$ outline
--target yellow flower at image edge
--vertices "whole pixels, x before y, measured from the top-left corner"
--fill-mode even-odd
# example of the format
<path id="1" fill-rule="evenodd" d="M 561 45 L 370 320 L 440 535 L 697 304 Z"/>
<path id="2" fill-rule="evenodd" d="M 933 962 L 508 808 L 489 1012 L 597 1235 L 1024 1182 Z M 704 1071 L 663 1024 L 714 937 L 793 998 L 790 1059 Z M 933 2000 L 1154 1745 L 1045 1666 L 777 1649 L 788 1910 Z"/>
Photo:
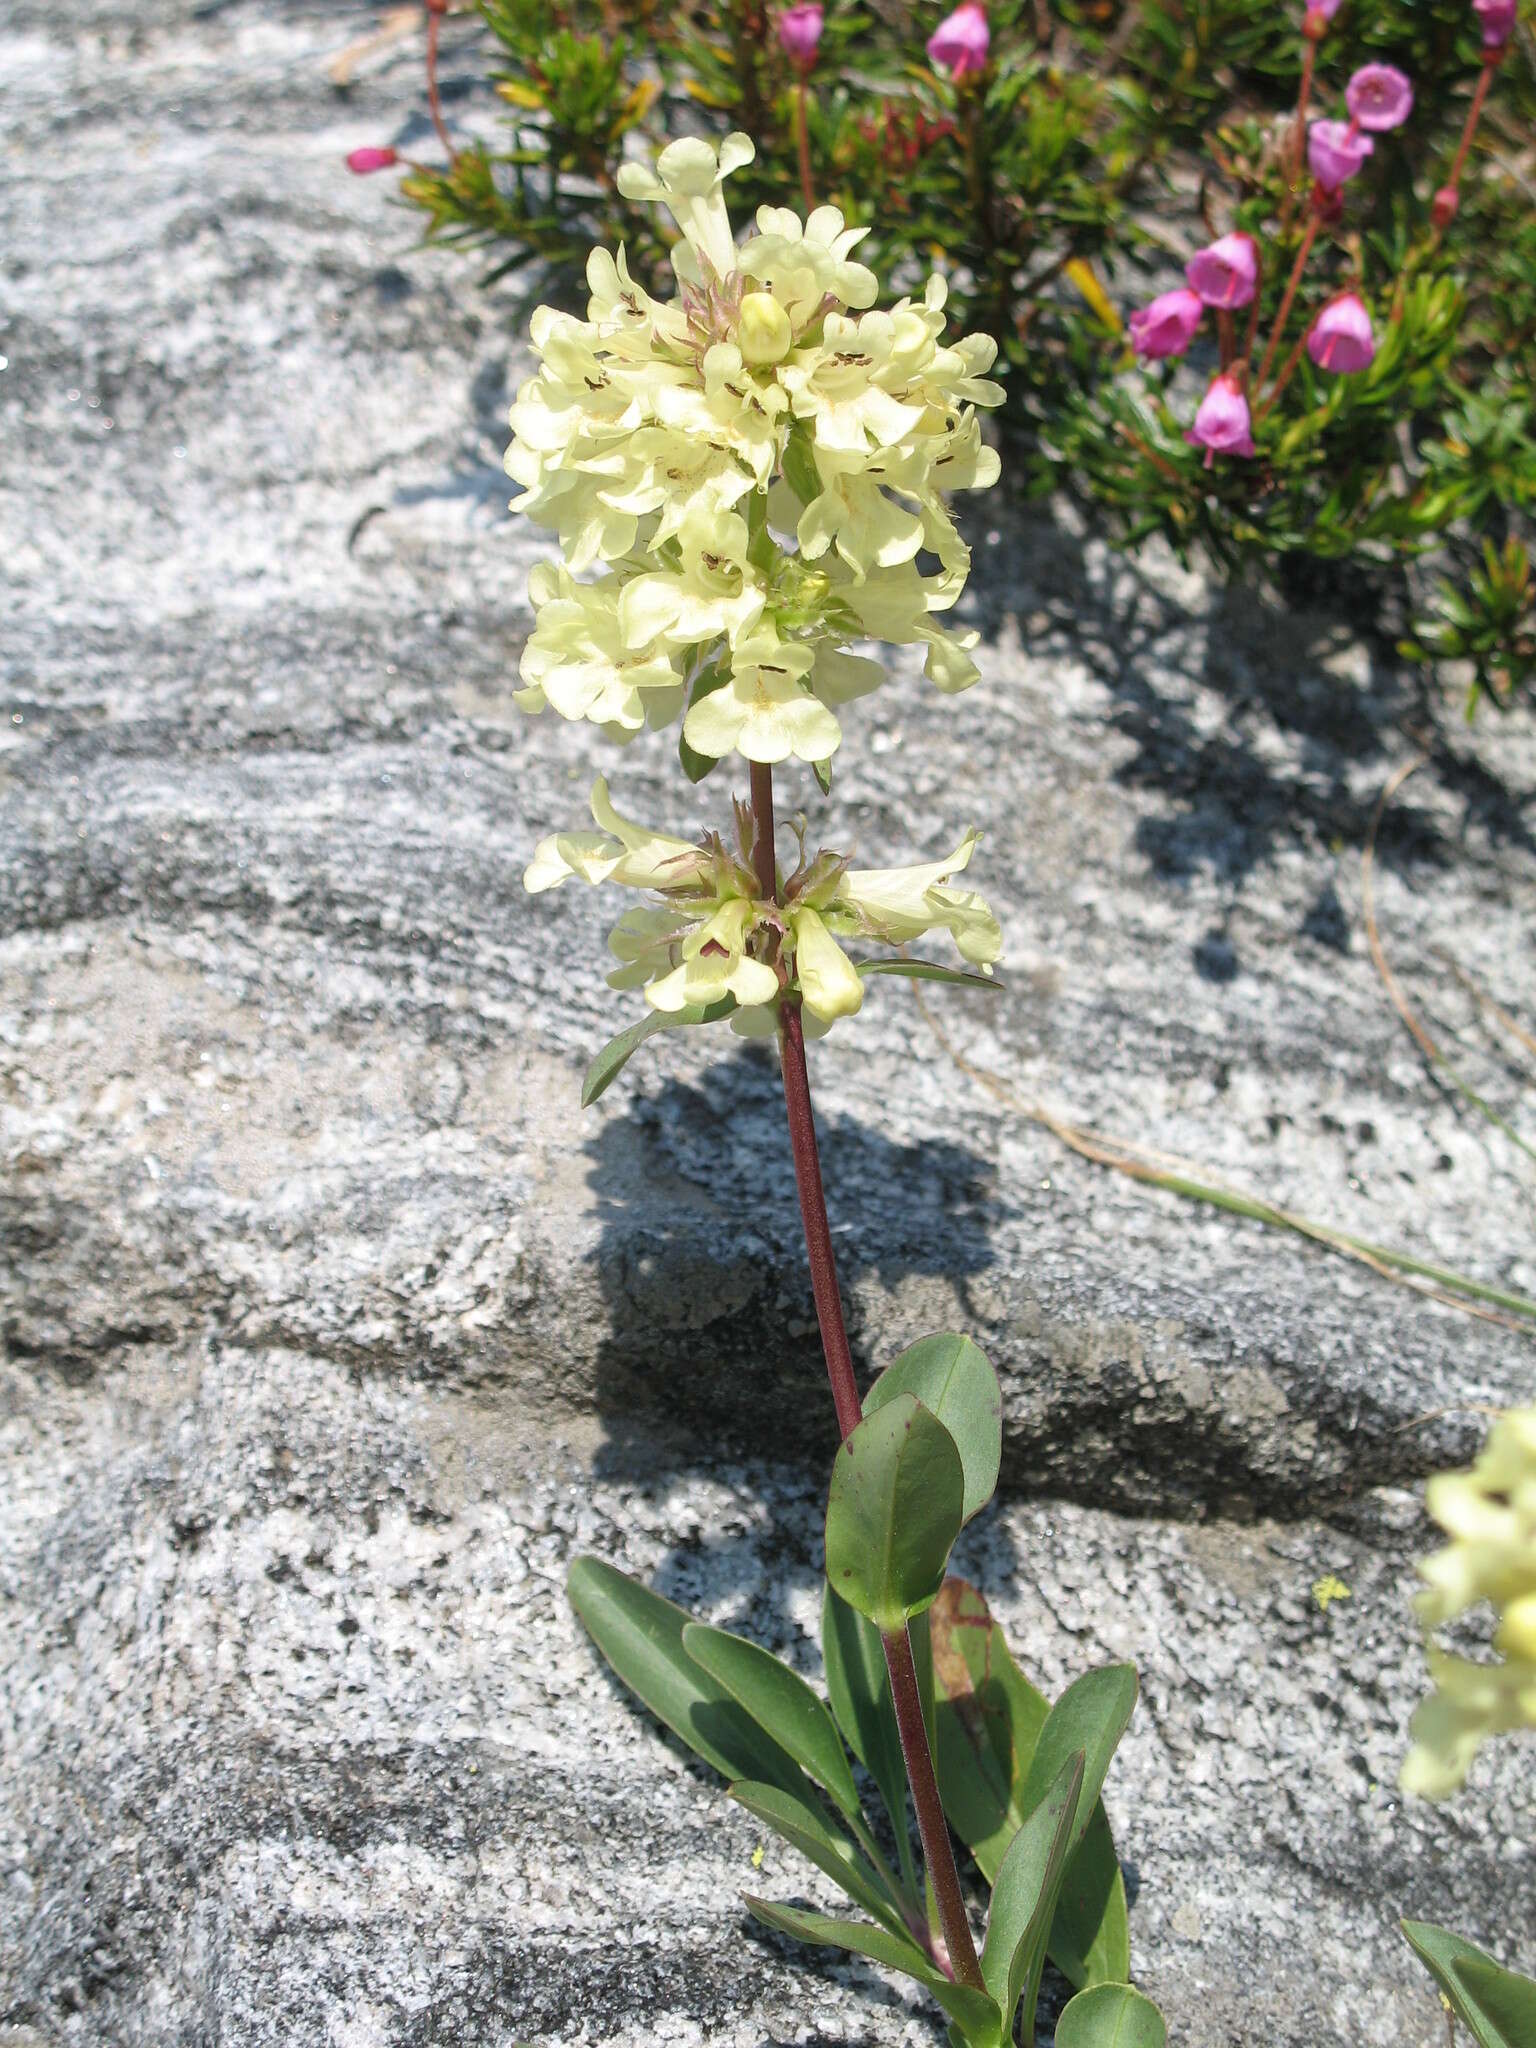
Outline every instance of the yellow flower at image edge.
<path id="1" fill-rule="evenodd" d="M 1483 1739 L 1536 1725 L 1536 1408 L 1508 1412 L 1494 1424 L 1481 1455 L 1469 1471 L 1437 1475 L 1426 1488 L 1427 1510 L 1453 1540 L 1418 1567 L 1427 1585 L 1416 1604 L 1427 1627 L 1434 1628 L 1484 1602 L 1499 1616 L 1492 1644 L 1500 1662 L 1478 1662 L 1431 1646 L 1428 1661 L 1435 1690 L 1416 1711 L 1410 1730 L 1415 1741 L 1402 1770 L 1403 1789 L 1431 1799 L 1447 1797 L 1461 1785 Z"/>
<path id="2" fill-rule="evenodd" d="M 523 880 L 530 893 L 541 893 L 575 877 L 594 886 L 611 881 L 648 895 L 615 925 L 608 944 L 619 964 L 607 977 L 614 988 L 642 988 L 649 1007 L 665 1014 L 734 997 L 733 1028 L 749 1036 L 773 1034 L 781 986 L 798 995 L 812 1036 L 861 1008 L 865 984 L 841 942 L 851 940 L 898 947 L 938 929 L 949 930 L 964 960 L 986 974 L 1002 950 L 999 923 L 979 893 L 951 886 L 951 878 L 967 866 L 979 838 L 974 830 L 943 860 L 898 868 L 855 870 L 839 855 L 821 851 L 782 880 L 783 904 L 762 901 L 746 844 L 733 851 L 716 837 L 693 843 L 637 825 L 614 810 L 605 781 L 598 779 L 591 794 L 592 813 L 600 831 L 556 834 L 541 842 Z"/>

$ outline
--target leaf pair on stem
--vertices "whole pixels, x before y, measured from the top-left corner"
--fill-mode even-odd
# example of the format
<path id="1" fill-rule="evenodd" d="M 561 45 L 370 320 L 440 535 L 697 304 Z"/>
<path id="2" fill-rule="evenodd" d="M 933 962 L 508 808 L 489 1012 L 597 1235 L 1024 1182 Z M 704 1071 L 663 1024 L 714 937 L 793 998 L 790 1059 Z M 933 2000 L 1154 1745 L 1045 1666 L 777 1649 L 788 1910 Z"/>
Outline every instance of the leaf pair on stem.
<path id="1" fill-rule="evenodd" d="M 1135 1671 L 1121 1665 L 1086 1674 L 1052 1707 L 1018 1670 L 979 1592 L 946 1572 L 954 1537 L 993 1494 L 1001 1456 L 1001 1394 L 989 1363 L 969 1340 L 946 1334 L 924 1340 L 895 1360 L 866 1396 L 865 1417 L 839 1450 L 829 1497 L 822 1641 L 827 1700 L 784 1662 L 744 1638 L 690 1621 L 683 1611 L 598 1559 L 579 1558 L 570 1575 L 571 1600 L 605 1658 L 657 1717 L 731 1781 L 731 1796 L 838 1885 L 867 1919 L 844 1918 L 752 1896 L 745 1902 L 763 1924 L 817 1946 L 835 1946 L 906 1974 L 932 1994 L 950 2021 L 955 2048 L 995 2048 L 1034 2040 L 1035 2009 L 1047 1954 L 1078 1990 L 1057 2026 L 1063 2048 L 1162 2048 L 1166 2035 L 1156 2008 L 1128 1986 L 1127 1905 L 1099 1790 L 1136 1698 Z M 978 1988 L 958 1980 L 911 1846 L 902 1740 L 882 1639 L 909 1632 L 920 1709 L 946 1815 L 992 1888 Z M 879 1793 L 884 1826 L 866 1816 L 853 1767 L 855 1759 Z"/>

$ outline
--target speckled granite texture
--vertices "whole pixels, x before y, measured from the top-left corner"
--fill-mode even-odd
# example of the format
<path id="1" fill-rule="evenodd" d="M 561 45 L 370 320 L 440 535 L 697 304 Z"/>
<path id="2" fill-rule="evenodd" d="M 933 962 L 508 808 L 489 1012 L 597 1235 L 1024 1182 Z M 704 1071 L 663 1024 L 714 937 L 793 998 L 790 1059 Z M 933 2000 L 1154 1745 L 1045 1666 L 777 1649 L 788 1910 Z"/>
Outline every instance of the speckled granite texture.
<path id="1" fill-rule="evenodd" d="M 526 901 L 519 873 L 537 836 L 582 814 L 595 756 L 589 733 L 520 719 L 510 700 L 537 537 L 506 520 L 502 415 L 520 369 L 517 308 L 412 241 L 384 180 L 348 180 L 339 159 L 360 140 L 420 141 L 410 46 L 337 96 L 325 63 L 372 15 L 343 5 L 12 0 L 0 29 L 7 139 L 0 325 L 0 1332 L 5 1342 L 0 1523 L 0 2042 L 138 2048 L 509 2048 L 510 2043 L 938 2042 L 933 2024 L 869 1970 L 800 1962 L 744 1922 L 754 1830 L 602 1678 L 558 1595 L 567 1556 L 588 1545 L 807 1658 L 821 1474 L 832 1447 L 772 1062 L 724 1035 L 654 1044 L 596 1112 L 576 1108 L 582 1063 L 630 1014 L 597 974 L 605 907 L 586 892 Z M 1421 1673 L 1409 1611 L 1418 1476 L 1475 1441 L 1470 1405 L 1531 1395 L 1531 1343 L 1239 1220 L 1191 1208 L 1075 1158 L 950 1061 L 899 984 L 813 1055 L 831 1202 L 861 1361 L 958 1322 L 989 1346 L 1008 1393 L 1007 1496 L 970 1549 L 1027 1662 L 1054 1685 L 1097 1655 L 1136 1656 L 1147 1692 L 1108 1797 L 1133 1878 L 1136 1964 L 1184 2048 L 1439 2048 L 1438 2007 L 1392 1928 L 1399 1911 L 1446 1917 L 1500 1949 L 1536 1907 L 1529 1745 L 1492 1755 L 1447 1813 L 1402 1807 L 1391 1787 Z M 1038 1102 L 1373 1238 L 1535 1290 L 1530 1164 L 1426 1070 L 1385 1000 L 1360 928 L 1359 852 L 1386 776 L 1428 747 L 1382 833 L 1382 930 L 1417 1000 L 1490 1098 L 1517 1114 L 1523 1077 L 1452 969 L 1535 1016 L 1532 720 L 1463 727 L 1339 614 L 1281 615 L 997 502 L 974 528 L 984 682 L 940 701 L 911 669 L 853 714 L 824 831 L 875 860 L 935 850 L 982 824 L 976 875 L 1005 920 L 1008 992 L 985 1004 L 938 992 L 931 1008 L 963 1057 Z M 628 809 L 682 827 L 716 814 L 720 780 L 689 792 L 659 743 L 605 762 Z M 764 1886 L 814 1896 L 814 1875 L 769 1850 Z M 1330 1571 L 1353 1595 L 1319 1613 L 1308 1588 Z"/>

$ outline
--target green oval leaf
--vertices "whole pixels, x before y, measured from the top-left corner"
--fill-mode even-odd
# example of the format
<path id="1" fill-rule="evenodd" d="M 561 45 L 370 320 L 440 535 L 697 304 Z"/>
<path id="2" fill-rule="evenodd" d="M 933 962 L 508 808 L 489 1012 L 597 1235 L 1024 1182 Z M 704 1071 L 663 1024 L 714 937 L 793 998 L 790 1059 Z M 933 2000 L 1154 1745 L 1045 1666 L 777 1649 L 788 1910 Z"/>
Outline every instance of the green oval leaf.
<path id="1" fill-rule="evenodd" d="M 823 1590 L 822 1643 L 825 1681 L 834 1717 L 846 1743 L 873 1778 L 889 1815 L 904 1881 L 915 1897 L 922 1894 L 911 1846 L 905 1768 L 888 1676 L 879 1634 L 864 1616 L 834 1595 L 829 1585 Z"/>
<path id="2" fill-rule="evenodd" d="M 1062 2011 L 1056 2025 L 1056 2048 L 1166 2048 L 1167 2029 L 1159 2009 L 1142 1994 L 1125 1984 L 1100 1984 L 1077 1994 Z"/>
<path id="3" fill-rule="evenodd" d="M 1481 2048 L 1529 2048 L 1536 2035 L 1529 2030 L 1536 2021 L 1536 1983 L 1504 1969 L 1492 1957 L 1461 1936 L 1433 1924 L 1405 1920 L 1400 1923 L 1406 1938 L 1433 1975 L 1458 2019 L 1469 2029 Z"/>
<path id="4" fill-rule="evenodd" d="M 829 1495 L 826 1525 L 826 1574 L 834 1591 L 884 1633 L 893 1632 L 932 1601 L 942 1585 L 947 1559 L 963 1519 L 964 1473 L 960 1452 L 946 1427 L 911 1394 L 898 1394 L 857 1426 L 838 1451 Z"/>
<path id="5" fill-rule="evenodd" d="M 1085 1759 L 1081 1795 L 1071 1840 L 1074 1847 L 1085 1835 L 1110 1762 L 1134 1708 L 1138 1690 L 1137 1671 L 1130 1665 L 1115 1665 L 1088 1672 L 1074 1682 L 1051 1709 L 1037 1741 L 1020 1801 L 1027 1812 L 1045 1794 L 1068 1755 L 1081 1751 Z"/>
<path id="6" fill-rule="evenodd" d="M 815 1791 L 788 1751 L 764 1732 L 728 1691 L 689 1657 L 683 1646 L 683 1631 L 689 1619 L 684 1611 L 602 1560 L 583 1556 L 573 1562 L 566 1583 L 571 1604 L 606 1661 L 652 1713 L 725 1777 L 767 1780 L 815 1807 Z"/>
<path id="7" fill-rule="evenodd" d="M 959 1450 L 964 1474 L 963 1517 L 968 1522 L 990 1499 L 997 1485 L 1002 1449 L 1002 1393 L 995 1373 L 984 1353 L 968 1337 L 946 1332 L 923 1338 L 903 1352 L 877 1379 L 864 1399 L 865 1415 L 878 1410 L 900 1393 L 912 1394 L 946 1427 Z"/>
<path id="8" fill-rule="evenodd" d="M 844 1747 L 827 1705 L 795 1671 L 763 1648 L 739 1636 L 698 1623 L 690 1623 L 683 1630 L 682 1643 L 689 1657 L 720 1683 L 760 1725 L 823 1787 L 846 1816 L 859 1815 L 859 1801 Z"/>
<path id="9" fill-rule="evenodd" d="M 879 958 L 856 963 L 857 972 L 863 979 L 872 975 L 887 974 L 905 978 L 946 983 L 959 986 L 1001 992 L 1006 985 L 995 977 L 966 971 L 918 959 L 896 958 Z"/>
<path id="10" fill-rule="evenodd" d="M 1024 1787 L 1050 1703 L 1019 1669 L 980 1591 L 952 1575 L 925 1617 L 930 1629 L 937 1691 L 936 1757 L 940 1788 L 947 1816 L 989 1882 L 996 1879 L 1003 1857 L 1024 1819 Z M 1124 1884 L 1101 1800 L 1078 1847 L 1069 1857 L 1048 1942 L 1049 1955 L 1076 1989 L 1128 1979 L 1130 1968 L 1129 1928 Z"/>
<path id="11" fill-rule="evenodd" d="M 599 1099 L 645 1040 L 660 1031 L 716 1021 L 729 1015 L 736 1008 L 735 997 L 727 996 L 709 1005 L 693 1004 L 674 1012 L 653 1011 L 609 1041 L 594 1058 L 586 1071 L 581 1092 L 581 1107 L 589 1107 Z"/>
<path id="12" fill-rule="evenodd" d="M 814 1945 L 835 1946 L 901 1972 L 925 1987 L 945 2011 L 972 2039 L 1000 2031 L 1000 2014 L 991 1998 L 943 1976 L 909 1936 L 897 1936 L 882 1929 L 746 1896 L 744 1902 L 755 1917 L 773 1929 Z"/>
<path id="13" fill-rule="evenodd" d="M 1048 1790 L 1027 1816 L 1002 1862 L 994 1888 L 981 1966 L 985 1986 L 1003 2013 L 1005 2038 L 1011 2039 L 1013 2016 L 1022 1994 L 1026 1997 L 1024 2039 L 1032 2042 L 1034 2004 L 1057 1894 L 1066 1863 L 1075 1813 L 1083 1782 L 1084 1758 L 1080 1751 L 1064 1759 Z"/>
<path id="14" fill-rule="evenodd" d="M 1487 1956 L 1462 1957 L 1453 1968 L 1472 2007 L 1480 2014 L 1500 2048 L 1531 2048 L 1536 2042 L 1536 1982 L 1501 1966 Z"/>
<path id="15" fill-rule="evenodd" d="M 835 1828 L 814 1801 L 808 1804 L 774 1786 L 743 1781 L 731 1785 L 728 1795 L 829 1876 L 855 1902 L 895 1932 L 905 1933 L 901 1915 L 866 1858 L 841 1831 Z"/>

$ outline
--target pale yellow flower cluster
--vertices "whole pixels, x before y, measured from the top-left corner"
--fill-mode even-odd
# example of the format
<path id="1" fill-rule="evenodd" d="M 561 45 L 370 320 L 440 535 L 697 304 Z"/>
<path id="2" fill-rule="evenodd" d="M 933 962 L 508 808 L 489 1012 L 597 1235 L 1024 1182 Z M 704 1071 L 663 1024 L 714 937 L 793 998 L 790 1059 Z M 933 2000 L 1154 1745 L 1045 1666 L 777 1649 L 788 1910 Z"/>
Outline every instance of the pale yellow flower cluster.
<path id="1" fill-rule="evenodd" d="M 999 403 L 1002 389 L 984 376 L 997 352 L 986 336 L 943 340 L 945 285 L 932 278 L 922 296 L 876 311 L 877 279 L 851 255 L 864 231 L 846 229 L 838 209 L 758 209 L 756 236 L 735 242 L 721 180 L 754 155 L 748 138 L 733 134 L 717 150 L 698 138 L 673 142 L 650 169 L 626 164 L 618 180 L 628 197 L 667 206 L 682 233 L 672 256 L 679 294 L 660 303 L 631 280 L 623 255 L 592 251 L 587 319 L 540 307 L 530 329 L 541 367 L 515 399 L 507 469 L 523 490 L 513 506 L 558 534 L 565 564 L 536 568 L 530 586 L 537 622 L 521 663 L 523 707 L 592 721 L 620 741 L 683 716 L 683 739 L 698 757 L 826 763 L 841 741 L 840 707 L 880 684 L 881 666 L 851 649 L 863 639 L 924 647 L 926 674 L 944 691 L 962 690 L 977 678 L 969 650 L 977 638 L 939 623 L 963 591 L 970 560 L 942 494 L 990 485 L 999 474 L 997 453 L 983 444 L 976 408 Z"/>
<path id="2" fill-rule="evenodd" d="M 1477 1662 L 1431 1647 L 1428 1660 L 1436 1691 L 1415 1712 L 1411 1731 L 1415 1742 L 1401 1773 L 1404 1788 L 1428 1798 L 1445 1798 L 1461 1785 L 1482 1739 L 1536 1724 L 1536 1408 L 1509 1412 L 1495 1423 L 1480 1456 L 1470 1471 L 1437 1475 L 1426 1488 L 1427 1510 L 1453 1540 L 1419 1566 L 1428 1586 L 1416 1602 L 1427 1627 L 1433 1628 L 1484 1602 L 1499 1616 L 1493 1644 L 1500 1662 Z"/>
<path id="3" fill-rule="evenodd" d="M 839 857 L 822 853 L 780 880 L 781 904 L 761 900 L 751 858 L 751 815 L 738 814 L 740 845 L 734 852 L 717 839 L 694 843 L 650 831 L 619 815 L 601 778 L 590 800 L 598 832 L 557 834 L 541 842 L 525 875 L 526 889 L 537 894 L 576 876 L 592 885 L 610 880 L 651 894 L 652 900 L 631 910 L 610 934 L 610 949 L 621 964 L 608 977 L 614 988 L 643 987 L 650 1008 L 669 1014 L 734 998 L 733 1028 L 751 1036 L 772 1034 L 781 987 L 794 983 L 810 1034 L 816 1035 L 861 1007 L 864 981 L 839 942 L 852 938 L 899 946 L 938 928 L 949 930 L 964 960 L 988 974 L 1002 947 L 998 923 L 978 893 L 950 886 L 950 878 L 967 866 L 978 837 L 971 831 L 945 860 L 905 867 L 857 870 Z"/>

